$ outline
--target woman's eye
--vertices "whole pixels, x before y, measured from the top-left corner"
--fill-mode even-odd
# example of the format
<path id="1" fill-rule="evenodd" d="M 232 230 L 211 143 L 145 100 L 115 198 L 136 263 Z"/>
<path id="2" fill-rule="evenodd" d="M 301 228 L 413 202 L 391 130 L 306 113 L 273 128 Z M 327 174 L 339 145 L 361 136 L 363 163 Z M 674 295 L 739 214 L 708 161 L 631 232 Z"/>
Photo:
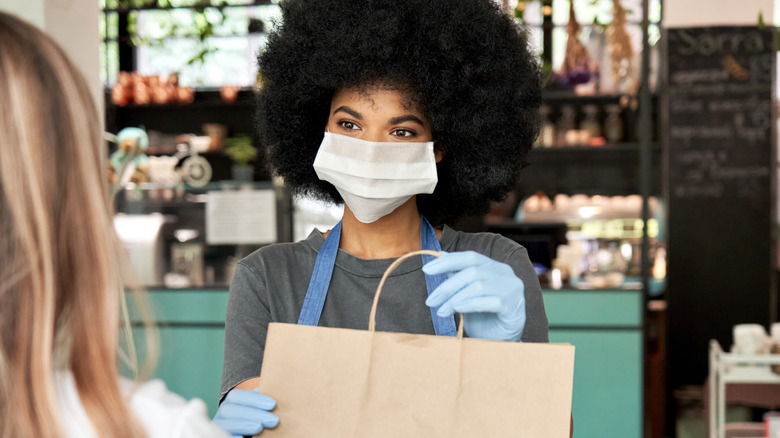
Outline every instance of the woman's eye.
<path id="1" fill-rule="evenodd" d="M 356 130 L 360 128 L 354 123 L 347 121 L 342 121 L 338 124 L 343 128 L 349 130 Z"/>
<path id="2" fill-rule="evenodd" d="M 400 137 L 411 137 L 417 135 L 412 131 L 404 129 L 397 129 L 392 132 L 392 135 Z"/>

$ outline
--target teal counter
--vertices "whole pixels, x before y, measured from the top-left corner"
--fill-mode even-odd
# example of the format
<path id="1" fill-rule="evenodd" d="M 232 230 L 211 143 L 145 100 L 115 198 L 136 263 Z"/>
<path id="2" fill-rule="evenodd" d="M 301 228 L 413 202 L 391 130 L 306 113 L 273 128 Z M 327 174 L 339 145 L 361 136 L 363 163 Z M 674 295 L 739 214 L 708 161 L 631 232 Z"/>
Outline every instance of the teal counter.
<path id="1" fill-rule="evenodd" d="M 606 437 L 635 438 L 642 437 L 642 294 L 638 291 L 562 291 L 544 291 L 545 306 L 550 325 L 550 341 L 571 343 L 576 346 L 573 406 L 575 438 L 602 438 Z M 199 397 L 206 402 L 212 417 L 216 411 L 221 375 L 224 344 L 224 320 L 227 304 L 227 290 L 163 290 L 149 291 L 159 325 L 161 349 L 156 376 L 165 381 L 169 388 L 187 398 Z M 136 329 L 139 340 L 141 329 Z"/>
<path id="2" fill-rule="evenodd" d="M 607 437 L 642 438 L 643 396 L 643 366 L 642 295 L 640 291 L 576 291 L 544 291 L 544 300 L 550 326 L 550 341 L 572 343 L 576 348 L 572 410 L 574 418 L 574 438 L 603 438 Z"/>
<path id="3" fill-rule="evenodd" d="M 206 402 L 211 418 L 216 413 L 221 379 L 224 347 L 224 324 L 227 307 L 228 291 L 223 289 L 204 289 L 188 290 L 169 289 L 148 291 L 158 326 L 160 341 L 160 351 L 155 376 L 163 380 L 171 391 L 175 392 L 186 398 L 200 398 Z M 143 342 L 142 329 L 136 327 L 140 321 L 135 317 L 131 316 L 134 326 L 134 334 L 137 345 Z"/>

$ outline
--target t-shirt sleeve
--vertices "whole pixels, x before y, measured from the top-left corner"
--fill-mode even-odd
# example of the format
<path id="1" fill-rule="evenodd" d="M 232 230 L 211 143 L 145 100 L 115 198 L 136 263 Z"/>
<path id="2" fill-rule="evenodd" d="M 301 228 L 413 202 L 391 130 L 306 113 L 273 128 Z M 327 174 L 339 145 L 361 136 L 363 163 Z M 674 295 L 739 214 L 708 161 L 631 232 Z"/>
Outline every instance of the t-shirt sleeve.
<path id="1" fill-rule="evenodd" d="M 548 322 L 544 306 L 541 287 L 535 270 L 531 262 L 526 249 L 513 242 L 510 249 L 497 244 L 504 256 L 495 259 L 510 265 L 518 277 L 523 280 L 526 306 L 526 323 L 521 340 L 525 342 L 549 342 L 548 331 Z M 498 248 L 494 247 L 494 251 Z"/>
<path id="2" fill-rule="evenodd" d="M 266 284 L 261 277 L 252 268 L 239 261 L 230 286 L 225 328 L 225 347 L 222 378 L 220 394 L 221 401 L 228 391 L 241 382 L 250 378 L 258 377 L 260 374 L 268 326 L 271 319 Z"/>

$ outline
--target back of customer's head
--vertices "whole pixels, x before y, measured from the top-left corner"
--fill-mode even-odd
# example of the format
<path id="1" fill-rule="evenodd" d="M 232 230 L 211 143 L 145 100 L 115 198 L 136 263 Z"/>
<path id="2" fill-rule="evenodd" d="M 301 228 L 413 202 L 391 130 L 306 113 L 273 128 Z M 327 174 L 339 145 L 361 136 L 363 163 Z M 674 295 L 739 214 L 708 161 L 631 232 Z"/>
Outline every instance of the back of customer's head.
<path id="1" fill-rule="evenodd" d="M 37 29 L 9 15 L 0 13 L 0 340 L 0 437 L 61 436 L 60 423 L 53 381 L 53 370 L 72 370 L 81 401 L 99 436 L 138 436 L 140 429 L 123 401 L 118 385 L 117 347 L 121 290 L 117 265 L 117 247 L 105 183 L 103 150 L 98 114 L 84 80 L 56 43 Z"/>

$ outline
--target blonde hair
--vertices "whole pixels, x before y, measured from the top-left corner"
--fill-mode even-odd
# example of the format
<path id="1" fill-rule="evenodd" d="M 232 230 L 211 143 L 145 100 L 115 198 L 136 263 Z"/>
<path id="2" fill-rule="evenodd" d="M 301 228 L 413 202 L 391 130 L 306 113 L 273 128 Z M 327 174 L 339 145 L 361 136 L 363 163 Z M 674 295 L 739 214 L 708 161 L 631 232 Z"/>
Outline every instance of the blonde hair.
<path id="1" fill-rule="evenodd" d="M 63 435 L 54 386 L 54 370 L 71 370 L 83 406 L 99 436 L 132 437 L 145 435 L 120 391 L 118 360 L 120 313 L 124 300 L 119 242 L 114 231 L 105 175 L 105 146 L 101 140 L 100 118 L 84 79 L 56 43 L 40 31 L 10 15 L 0 13 L 0 437 L 51 437 Z"/>

